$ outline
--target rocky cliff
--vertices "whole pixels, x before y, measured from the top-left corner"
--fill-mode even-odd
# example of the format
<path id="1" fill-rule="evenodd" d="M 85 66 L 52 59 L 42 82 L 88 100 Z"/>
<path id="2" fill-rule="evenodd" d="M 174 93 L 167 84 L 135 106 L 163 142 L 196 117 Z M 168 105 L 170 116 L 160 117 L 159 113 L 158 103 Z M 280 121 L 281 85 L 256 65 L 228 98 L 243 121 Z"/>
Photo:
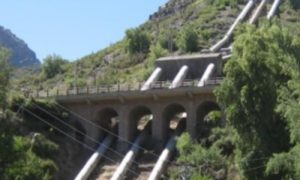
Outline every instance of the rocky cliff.
<path id="1" fill-rule="evenodd" d="M 2 46 L 10 50 L 11 51 L 10 64 L 14 67 L 28 67 L 33 66 L 40 65 L 40 62 L 36 57 L 35 53 L 30 49 L 26 43 L 15 35 L 9 30 L 4 28 L 5 27 L 0 26 L 0 46 Z"/>

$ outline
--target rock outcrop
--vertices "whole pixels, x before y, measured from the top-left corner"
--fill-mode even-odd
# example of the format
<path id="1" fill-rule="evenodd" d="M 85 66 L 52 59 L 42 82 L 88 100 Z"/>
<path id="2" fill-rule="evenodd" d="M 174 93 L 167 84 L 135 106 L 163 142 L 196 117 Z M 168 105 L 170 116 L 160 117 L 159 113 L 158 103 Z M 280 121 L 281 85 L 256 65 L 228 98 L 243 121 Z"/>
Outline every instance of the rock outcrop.
<path id="1" fill-rule="evenodd" d="M 40 61 L 36 58 L 35 52 L 32 51 L 25 42 L 12 33 L 10 30 L 3 28 L 5 27 L 0 26 L 0 46 L 4 47 L 10 50 L 11 51 L 10 64 L 14 67 L 28 67 L 40 65 Z"/>

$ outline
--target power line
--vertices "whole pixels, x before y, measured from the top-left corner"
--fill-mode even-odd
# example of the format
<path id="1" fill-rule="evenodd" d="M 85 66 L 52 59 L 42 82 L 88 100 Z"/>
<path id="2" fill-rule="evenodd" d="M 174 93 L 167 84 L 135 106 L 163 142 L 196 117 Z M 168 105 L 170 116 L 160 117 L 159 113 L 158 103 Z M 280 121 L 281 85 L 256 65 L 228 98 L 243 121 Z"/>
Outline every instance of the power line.
<path id="1" fill-rule="evenodd" d="M 78 114 L 79 113 L 73 112 L 74 111 L 68 109 L 56 102 L 55 103 L 63 109 L 78 117 L 86 122 L 87 122 L 92 125 L 98 128 L 99 129 L 100 129 L 113 136 L 120 139 L 121 140 L 133 146 L 133 145 L 146 152 L 149 153 L 154 156 L 158 158 L 159 158 L 160 155 L 154 153 L 140 146 L 136 146 L 134 143 L 134 142 L 127 140 L 124 138 L 106 129 L 91 121 L 85 118 Z"/>
<path id="2" fill-rule="evenodd" d="M 44 119 L 40 117 L 31 111 L 24 107 L 21 108 L 23 109 L 30 114 L 39 120 L 43 122 L 51 127 L 55 129 L 59 132 L 63 134 L 67 137 L 78 143 L 91 151 L 94 152 L 97 150 L 95 149 L 84 143 L 83 143 L 67 133 L 64 132 L 64 131 L 48 122 Z M 117 163 L 119 163 L 110 158 L 104 155 L 102 157 L 110 161 L 110 162 Z M 135 171 L 132 170 L 132 169 L 128 168 L 128 172 L 129 171 L 135 175 L 139 176 L 138 175 Z"/>
<path id="3" fill-rule="evenodd" d="M 92 141 L 97 144 L 97 146 L 101 145 L 108 149 L 112 152 L 116 154 L 120 157 L 123 157 L 124 155 L 117 151 L 116 151 L 113 149 L 101 143 L 100 143 L 95 139 L 89 136 L 83 132 L 74 127 L 61 119 L 54 115 L 50 112 L 41 107 L 35 103 L 33 104 L 39 109 L 45 113 L 46 113 L 57 120 L 71 129 L 86 137 Z M 132 162 L 137 165 L 140 164 L 135 161 Z"/>
<path id="4" fill-rule="evenodd" d="M 199 165 L 192 164 L 190 163 L 178 164 L 177 162 L 173 162 L 169 160 L 167 160 L 168 163 L 175 166 L 186 166 L 186 165 L 191 167 L 195 167 L 194 168 L 201 166 Z M 78 114 L 64 107 L 57 103 L 59 106 L 75 115 L 76 115 L 80 118 L 84 120 L 89 122 L 90 123 L 95 125 L 98 126 L 98 125 L 84 118 Z M 269 159 L 271 157 L 261 157 L 263 158 L 259 158 L 248 160 L 251 161 L 257 161 Z M 139 148 L 146 151 L 147 152 L 148 152 L 153 155 L 157 157 L 159 157 L 159 156 L 151 152 L 150 152 L 142 147 L 140 146 L 136 146 Z M 119 136 L 118 135 L 107 130 L 107 131 L 111 133 L 108 133 L 116 137 L 121 137 Z M 133 163 L 138 165 L 139 163 L 135 161 L 133 161 Z M 248 169 L 251 171 L 252 171 L 253 167 L 252 169 Z M 101 128 L 99 129 L 102 129 L 102 127 L 100 126 Z M 223 163 L 219 163 L 217 164 L 221 164 Z M 242 162 L 242 161 L 243 160 L 239 161 Z M 131 141 L 126 141 L 129 142 Z M 211 162 L 213 162 L 212 160 Z"/>

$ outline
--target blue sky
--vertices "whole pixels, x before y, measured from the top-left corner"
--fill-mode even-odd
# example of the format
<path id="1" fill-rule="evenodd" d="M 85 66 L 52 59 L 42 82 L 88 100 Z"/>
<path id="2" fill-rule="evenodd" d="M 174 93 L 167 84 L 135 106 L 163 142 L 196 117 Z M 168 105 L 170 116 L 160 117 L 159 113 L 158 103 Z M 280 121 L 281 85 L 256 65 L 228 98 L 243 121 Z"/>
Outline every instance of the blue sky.
<path id="1" fill-rule="evenodd" d="M 50 54 L 57 54 L 69 60 L 74 60 L 90 53 L 95 52 L 107 46 L 112 43 L 116 42 L 124 37 L 126 29 L 136 27 L 147 20 L 150 14 L 157 11 L 158 7 L 166 3 L 167 0 L 86 0 L 71 0 L 0 0 L 1 5 L 0 18 L 0 24 L 11 31 L 26 42 L 32 50 L 36 52 L 38 58 L 41 60 Z"/>

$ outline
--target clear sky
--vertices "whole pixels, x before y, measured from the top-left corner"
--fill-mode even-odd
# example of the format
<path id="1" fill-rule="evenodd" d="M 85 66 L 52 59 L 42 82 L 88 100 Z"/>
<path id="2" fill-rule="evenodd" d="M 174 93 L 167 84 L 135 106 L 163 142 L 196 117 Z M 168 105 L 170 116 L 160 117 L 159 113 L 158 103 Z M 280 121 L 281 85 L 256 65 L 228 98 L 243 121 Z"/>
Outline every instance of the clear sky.
<path id="1" fill-rule="evenodd" d="M 26 42 L 32 50 L 36 52 L 38 58 L 41 60 L 50 54 L 57 54 L 69 60 L 74 60 L 90 53 L 95 52 L 107 46 L 112 43 L 116 42 L 124 37 L 126 29 L 136 27 L 144 22 L 148 19 L 149 15 L 157 11 L 158 7 L 166 3 L 168 0 L 76 0 L 0 0 L 1 7 L 0 16 L 0 24 L 11 31 Z"/>

